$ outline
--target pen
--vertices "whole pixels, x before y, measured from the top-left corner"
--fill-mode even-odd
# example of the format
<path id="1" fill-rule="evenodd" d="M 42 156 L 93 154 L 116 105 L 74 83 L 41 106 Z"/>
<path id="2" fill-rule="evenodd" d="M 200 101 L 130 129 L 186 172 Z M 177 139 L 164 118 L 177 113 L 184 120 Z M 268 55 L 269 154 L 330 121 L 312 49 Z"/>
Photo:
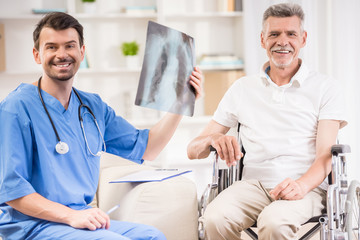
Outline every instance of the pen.
<path id="1" fill-rule="evenodd" d="M 107 215 L 111 214 L 113 212 L 118 208 L 120 207 L 120 204 L 118 204 L 116 205 L 106 212 Z"/>
<path id="2" fill-rule="evenodd" d="M 154 169 L 157 171 L 178 171 L 178 169 Z"/>

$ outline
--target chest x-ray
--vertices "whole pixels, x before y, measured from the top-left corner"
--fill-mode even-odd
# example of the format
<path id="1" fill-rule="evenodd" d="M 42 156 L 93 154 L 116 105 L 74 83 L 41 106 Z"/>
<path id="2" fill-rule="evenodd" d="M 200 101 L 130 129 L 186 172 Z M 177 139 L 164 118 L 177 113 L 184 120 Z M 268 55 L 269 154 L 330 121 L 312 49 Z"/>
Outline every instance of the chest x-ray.
<path id="1" fill-rule="evenodd" d="M 195 92 L 193 88 L 189 83 L 190 76 L 195 64 L 195 58 L 194 39 L 186 34 L 159 24 L 151 21 L 149 21 L 148 25 L 145 54 L 139 82 L 135 104 L 141 106 L 188 116 L 193 116 L 195 99 Z"/>

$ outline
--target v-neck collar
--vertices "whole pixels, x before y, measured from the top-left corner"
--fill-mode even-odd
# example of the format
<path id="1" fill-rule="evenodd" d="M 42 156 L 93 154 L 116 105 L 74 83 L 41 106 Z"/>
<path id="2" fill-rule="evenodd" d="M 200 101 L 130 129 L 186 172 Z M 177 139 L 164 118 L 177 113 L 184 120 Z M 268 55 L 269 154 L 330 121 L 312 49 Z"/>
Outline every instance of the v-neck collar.
<path id="1" fill-rule="evenodd" d="M 66 110 L 64 107 L 57 98 L 56 98 L 50 94 L 45 91 L 41 89 L 41 93 L 45 104 L 48 109 L 52 109 L 60 114 L 64 115 L 64 117 L 69 117 L 74 110 L 76 103 L 77 103 L 75 99 L 76 97 L 72 89 L 71 93 L 68 107 Z"/>

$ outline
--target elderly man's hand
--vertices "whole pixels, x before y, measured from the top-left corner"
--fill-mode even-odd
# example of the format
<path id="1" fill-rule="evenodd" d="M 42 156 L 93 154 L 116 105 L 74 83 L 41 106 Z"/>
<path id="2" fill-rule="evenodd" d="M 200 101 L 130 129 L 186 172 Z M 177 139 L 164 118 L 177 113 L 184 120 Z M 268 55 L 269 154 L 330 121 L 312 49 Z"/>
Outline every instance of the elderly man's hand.
<path id="1" fill-rule="evenodd" d="M 287 178 L 279 184 L 272 190 L 269 192 L 271 197 L 275 200 L 298 200 L 303 198 L 308 192 L 308 190 L 305 184 L 299 180 L 294 180 L 290 178 Z"/>
<path id="2" fill-rule="evenodd" d="M 215 148 L 221 159 L 226 161 L 227 166 L 229 167 L 232 165 L 236 165 L 243 155 L 240 149 L 240 146 L 236 138 L 237 137 L 220 134 L 214 134 L 210 137 L 212 138 L 211 145 L 211 146 Z"/>

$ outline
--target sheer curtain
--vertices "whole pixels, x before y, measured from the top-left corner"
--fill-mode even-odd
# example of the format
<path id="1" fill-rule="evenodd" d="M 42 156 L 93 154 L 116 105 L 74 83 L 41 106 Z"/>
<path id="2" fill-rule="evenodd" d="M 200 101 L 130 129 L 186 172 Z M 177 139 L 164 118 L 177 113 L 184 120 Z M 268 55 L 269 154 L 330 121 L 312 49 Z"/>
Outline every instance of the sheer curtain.
<path id="1" fill-rule="evenodd" d="M 291 2 L 296 3 L 302 6 L 305 13 L 305 23 L 304 27 L 308 34 L 307 45 L 302 49 L 301 56 L 306 62 L 308 66 L 320 72 L 333 77 L 340 82 L 344 94 L 348 125 L 340 131 L 339 138 L 340 142 L 350 144 L 352 151 L 348 158 L 348 171 L 350 179 L 360 179 L 358 172 L 360 168 L 360 135 L 359 137 L 360 111 L 358 110 L 360 103 L 360 97 L 358 93 L 360 89 L 360 80 L 357 76 L 356 68 L 360 69 L 360 1 L 356 0 L 318 0 L 316 1 L 310 0 L 280 1 L 272 0 L 243 0 L 245 33 L 244 37 L 246 46 L 244 55 L 245 67 L 247 74 L 257 73 L 267 58 L 265 50 L 260 47 L 260 34 L 262 26 L 262 14 L 269 5 L 285 2 Z"/>

